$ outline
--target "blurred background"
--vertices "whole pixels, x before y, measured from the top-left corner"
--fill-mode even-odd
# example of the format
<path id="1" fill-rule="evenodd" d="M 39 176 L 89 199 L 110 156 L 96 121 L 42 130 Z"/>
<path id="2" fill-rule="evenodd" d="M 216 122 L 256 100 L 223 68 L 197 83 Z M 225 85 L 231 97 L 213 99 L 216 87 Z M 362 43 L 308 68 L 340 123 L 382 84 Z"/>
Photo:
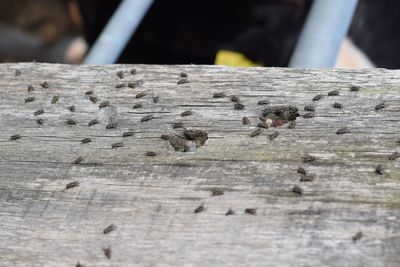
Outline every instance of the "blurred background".
<path id="1" fill-rule="evenodd" d="M 212 0 L 194 1 L 172 0 L 155 0 L 115 63 L 174 64 L 218 64 L 236 66 L 268 66 L 287 67 L 313 2 L 312 0 Z M 88 53 L 121 1 L 117 0 L 100 1 L 96 0 L 0 0 L 0 62 L 45 62 L 78 64 L 83 63 Z M 335 67 L 346 68 L 362 68 L 381 67 L 395 69 L 400 67 L 400 54 L 396 51 L 400 45 L 400 33 L 397 29 L 400 21 L 400 2 L 395 0 L 359 0 L 347 37 L 343 41 Z"/>

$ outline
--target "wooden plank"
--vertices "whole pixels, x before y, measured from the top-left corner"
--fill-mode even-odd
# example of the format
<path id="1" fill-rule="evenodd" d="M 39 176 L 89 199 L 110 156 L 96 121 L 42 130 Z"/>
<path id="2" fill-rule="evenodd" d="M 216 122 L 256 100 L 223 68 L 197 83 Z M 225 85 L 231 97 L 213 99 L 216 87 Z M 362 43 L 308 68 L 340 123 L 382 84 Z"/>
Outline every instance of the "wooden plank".
<path id="1" fill-rule="evenodd" d="M 0 65 L 0 226 L 0 262 L 6 266 L 74 266 L 78 261 L 86 266 L 386 266 L 400 266 L 400 228 L 400 159 L 388 159 L 399 150 L 400 104 L 400 71 L 378 70 L 301 70 L 270 68 L 235 68 L 208 66 L 159 66 L 143 65 L 75 66 L 27 63 Z M 313 118 L 297 117 L 295 129 L 289 129 L 288 124 L 264 130 L 258 137 L 250 137 L 264 109 L 276 105 L 295 105 L 302 116 L 304 105 L 313 105 L 316 110 Z M 209 140 L 195 152 L 177 152 L 161 135 L 184 135 L 181 128 L 173 129 L 173 124 L 181 121 L 186 128 L 206 131 Z M 316 179 L 311 182 L 301 182 L 300 166 Z M 229 98 L 237 95 L 246 108 L 237 111 Z M 92 89 L 99 102 L 93 104 L 84 93 Z M 117 84 L 127 84 L 143 80 L 136 88 L 124 87 L 116 88 Z M 181 72 L 187 72 L 189 83 L 178 84 Z M 302 158 L 308 155 L 316 157 L 314 162 L 304 163 Z M 117 228 L 108 234 L 102 232 L 111 223 Z M 103 249 L 110 247 L 112 252 L 110 260 L 105 257 Z M 291 191 L 296 184 L 303 190 L 302 196 Z M 79 180 L 78 186 L 66 190 L 66 184 Z M 212 98 L 216 92 L 225 92 L 226 98 Z M 376 165 L 383 165 L 383 175 L 375 173 Z M 142 117 L 153 114 L 154 119 L 141 123 Z M 118 122 L 116 129 L 106 129 L 106 124 Z M 341 127 L 347 127 L 349 133 L 335 134 Z M 100 109 L 99 104 L 107 99 L 111 105 Z M 320 101 L 311 101 L 318 93 L 325 95 Z M 242 125 L 244 115 L 250 119 L 251 125 Z M 339 96 L 326 96 L 332 90 L 339 90 Z M 332 108 L 335 102 L 342 103 L 343 110 Z M 377 112 L 374 108 L 383 101 L 386 106 Z M 270 100 L 270 105 L 258 105 L 259 100 Z M 88 122 L 96 118 L 100 123 L 89 127 Z M 358 92 L 350 91 L 352 85 L 361 86 Z M 113 149 L 111 144 L 123 142 L 123 146 Z M 192 110 L 192 115 L 181 117 L 182 112 Z M 92 138 L 90 143 L 80 144 L 83 138 Z M 275 132 L 280 133 L 273 141 L 268 137 Z M 34 111 L 44 109 L 44 114 L 35 116 Z M 67 125 L 69 119 L 75 120 L 78 125 Z M 10 136 L 19 134 L 21 138 L 11 141 Z M 70 164 L 79 157 L 83 158 L 79 164 Z M 133 132 L 133 136 L 121 137 L 127 131 Z M 156 156 L 145 156 L 148 151 L 156 152 Z M 34 101 L 24 103 L 27 97 L 35 97 Z M 159 103 L 153 103 L 154 96 L 159 96 Z M 136 99 L 138 93 L 146 93 L 144 97 Z M 363 237 L 353 239 L 360 230 Z M 40 84 L 46 81 L 49 88 L 43 88 Z M 235 215 L 225 216 L 231 208 Z M 123 70 L 123 79 L 115 74 Z M 143 108 L 132 109 L 139 102 Z M 33 86 L 33 92 L 27 90 L 29 84 Z M 75 113 L 67 108 L 75 105 Z M 43 119 L 43 124 L 36 123 L 38 118 Z M 52 104 L 55 94 L 59 100 Z M 135 67 L 136 75 L 129 73 Z"/>

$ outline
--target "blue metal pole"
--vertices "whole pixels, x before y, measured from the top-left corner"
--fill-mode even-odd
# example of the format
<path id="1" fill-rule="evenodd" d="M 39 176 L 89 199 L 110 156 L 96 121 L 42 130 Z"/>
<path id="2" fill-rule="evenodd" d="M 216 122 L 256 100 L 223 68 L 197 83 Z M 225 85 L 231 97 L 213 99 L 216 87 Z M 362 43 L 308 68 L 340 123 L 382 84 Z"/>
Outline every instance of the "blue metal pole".
<path id="1" fill-rule="evenodd" d="M 336 60 L 342 41 L 346 36 L 350 26 L 358 1 L 359 0 L 314 0 L 308 16 L 294 52 L 290 61 L 289 67 L 298 68 L 309 68 L 334 67 Z"/>
<path id="2" fill-rule="evenodd" d="M 85 59 L 84 64 L 110 64 L 115 63 L 141 22 L 154 0 L 123 0 L 109 21 L 101 34 L 93 46 Z"/>

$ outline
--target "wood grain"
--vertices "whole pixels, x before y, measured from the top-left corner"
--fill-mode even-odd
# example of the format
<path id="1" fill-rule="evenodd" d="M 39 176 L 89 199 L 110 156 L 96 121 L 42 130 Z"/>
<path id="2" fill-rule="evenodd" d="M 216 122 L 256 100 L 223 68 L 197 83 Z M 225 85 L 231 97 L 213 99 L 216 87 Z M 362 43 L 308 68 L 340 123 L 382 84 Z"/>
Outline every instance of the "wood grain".
<path id="1" fill-rule="evenodd" d="M 74 266 L 78 261 L 86 266 L 400 266 L 400 159 L 389 160 L 390 155 L 400 150 L 400 72 L 381 69 L 369 70 L 304 70 L 269 68 L 235 68 L 208 66 L 166 66 L 144 65 L 76 66 L 28 63 L 0 65 L 0 264 L 6 266 Z M 251 137 L 264 108 L 275 105 L 294 105 L 305 115 L 304 105 L 314 105 L 316 110 L 313 118 L 297 117 L 295 129 L 289 129 L 287 124 L 265 130 L 257 137 Z M 182 122 L 185 128 L 208 132 L 207 142 L 192 153 L 178 152 L 161 135 L 183 135 L 183 128 L 173 129 L 173 123 Z M 311 182 L 300 182 L 299 165 L 316 178 Z M 235 110 L 231 95 L 236 95 L 245 106 L 244 110 Z M 95 105 L 84 94 L 90 89 L 99 100 Z M 181 72 L 187 72 L 189 83 L 178 84 Z M 304 163 L 301 158 L 308 155 L 316 157 L 314 162 Z M 108 234 L 102 232 L 111 223 L 117 228 Z M 302 196 L 291 191 L 298 184 L 303 190 Z M 111 259 L 106 259 L 103 249 L 112 248 Z M 336 131 L 346 126 L 351 132 L 338 135 Z M 213 99 L 213 93 L 225 92 L 226 97 Z M 326 96 L 331 90 L 339 90 L 340 96 Z M 153 114 L 154 119 L 141 123 L 142 117 Z M 66 185 L 77 180 L 78 186 L 66 190 Z M 386 105 L 382 110 L 376 111 L 375 106 L 383 101 Z M 359 92 L 350 92 L 351 85 L 361 86 Z M 383 175 L 376 174 L 375 169 L 380 164 L 383 168 Z M 251 125 L 242 125 L 244 115 L 250 119 Z M 101 101 L 110 101 L 110 106 L 99 108 Z M 318 93 L 325 96 L 319 101 L 311 101 Z M 334 102 L 342 103 L 343 110 L 333 108 Z M 100 123 L 89 127 L 88 122 L 97 118 Z M 270 105 L 258 105 L 259 100 L 270 100 Z M 115 129 L 105 129 L 109 123 L 118 123 Z M 123 146 L 112 150 L 112 144 L 123 142 Z M 43 81 L 48 81 L 49 89 L 39 86 Z M 256 209 L 256 214 L 245 213 L 245 209 Z M 131 87 L 115 85 L 140 82 Z M 81 144 L 83 138 L 92 138 L 90 143 Z M 34 112 L 43 108 L 44 114 L 35 116 Z M 203 204 L 204 210 L 197 213 L 193 211 Z M 275 132 L 280 134 L 271 141 L 269 136 Z M 79 157 L 83 158 L 79 164 L 70 164 Z M 133 136 L 121 137 L 127 131 L 133 132 Z M 22 138 L 11 141 L 10 137 L 17 134 Z M 34 101 L 25 103 L 26 97 L 35 97 Z M 226 216 L 228 209 L 234 210 L 234 215 Z M 193 115 L 180 116 L 189 109 Z M 213 196 L 215 188 L 224 193 Z M 135 98 L 138 93 L 146 93 L 143 98 Z M 115 74 L 124 71 L 123 80 Z M 159 103 L 153 103 L 154 96 L 159 96 Z M 136 76 L 129 73 L 134 67 L 137 71 Z M 142 104 L 142 108 L 133 109 L 134 104 Z M 363 237 L 353 239 L 360 230 Z M 76 121 L 76 125 L 66 124 L 71 119 Z M 156 156 L 146 156 L 147 152 L 155 152 Z M 29 83 L 35 89 L 28 93 Z M 52 105 L 54 95 L 60 98 Z M 75 113 L 67 108 L 75 105 Z M 36 123 L 38 118 L 43 119 L 43 124 Z M 15 77 L 17 69 L 22 73 Z"/>

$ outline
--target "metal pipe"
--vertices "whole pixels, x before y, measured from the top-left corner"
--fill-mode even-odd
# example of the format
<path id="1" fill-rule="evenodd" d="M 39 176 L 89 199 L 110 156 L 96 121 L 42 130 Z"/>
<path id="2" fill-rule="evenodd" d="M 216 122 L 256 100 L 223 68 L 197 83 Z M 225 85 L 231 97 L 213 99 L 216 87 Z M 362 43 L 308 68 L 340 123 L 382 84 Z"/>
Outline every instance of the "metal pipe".
<path id="1" fill-rule="evenodd" d="M 99 37 L 91 49 L 86 58 L 83 64 L 111 64 L 115 63 L 140 24 L 154 0 L 123 0 L 116 10 Z"/>
<path id="2" fill-rule="evenodd" d="M 298 68 L 311 68 L 334 67 L 339 50 L 343 40 L 347 34 L 358 2 L 358 0 L 314 0 L 308 16 L 301 34 L 289 64 L 289 67 Z"/>

